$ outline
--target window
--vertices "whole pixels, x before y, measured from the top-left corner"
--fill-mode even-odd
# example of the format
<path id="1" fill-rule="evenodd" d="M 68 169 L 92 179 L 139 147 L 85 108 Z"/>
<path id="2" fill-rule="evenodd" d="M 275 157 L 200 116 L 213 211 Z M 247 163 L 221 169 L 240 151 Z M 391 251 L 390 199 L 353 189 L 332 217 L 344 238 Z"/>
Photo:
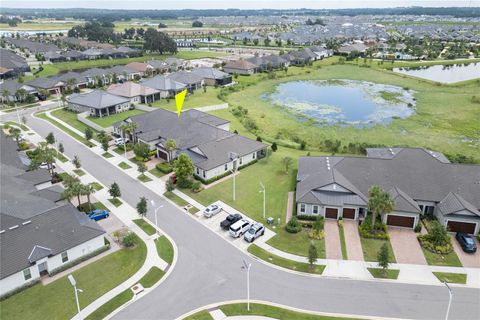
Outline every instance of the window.
<path id="1" fill-rule="evenodd" d="M 206 174 L 204 170 L 203 173 L 203 178 L 206 178 Z"/>
<path id="2" fill-rule="evenodd" d="M 305 213 L 305 204 L 301 204 L 300 207 L 300 211 L 301 213 Z"/>
<path id="3" fill-rule="evenodd" d="M 197 166 L 196 171 L 197 175 L 199 175 L 199 168 Z"/>
<path id="4" fill-rule="evenodd" d="M 27 280 L 28 280 L 32 278 L 30 268 L 28 268 L 23 271 L 24 279 Z"/>
<path id="5" fill-rule="evenodd" d="M 239 165 L 242 165 L 242 158 L 239 158 Z"/>
<path id="6" fill-rule="evenodd" d="M 314 205 L 313 208 L 313 214 L 318 214 L 319 212 L 319 207 L 316 205 Z"/>
<path id="7" fill-rule="evenodd" d="M 253 159 L 257 158 L 256 157 L 256 153 L 253 153 Z"/>
<path id="8" fill-rule="evenodd" d="M 225 164 L 224 166 L 224 170 L 227 171 L 228 169 L 228 164 Z"/>
<path id="9" fill-rule="evenodd" d="M 68 253 L 66 252 L 65 252 L 61 253 L 62 264 L 63 263 L 64 263 L 68 261 Z"/>

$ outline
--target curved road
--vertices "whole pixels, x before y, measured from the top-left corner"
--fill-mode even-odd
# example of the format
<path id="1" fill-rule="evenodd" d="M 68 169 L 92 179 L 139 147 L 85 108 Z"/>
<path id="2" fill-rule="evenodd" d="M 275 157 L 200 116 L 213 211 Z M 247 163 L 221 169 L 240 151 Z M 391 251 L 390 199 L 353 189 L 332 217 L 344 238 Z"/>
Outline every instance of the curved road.
<path id="1" fill-rule="evenodd" d="M 416 319 L 444 319 L 448 300 L 448 291 L 442 286 L 429 286 L 376 281 L 359 281 L 343 279 L 324 278 L 291 273 L 275 268 L 251 258 L 187 215 L 137 181 L 124 174 L 121 169 L 110 164 L 104 158 L 93 153 L 88 148 L 46 121 L 32 117 L 28 111 L 28 126 L 44 137 L 51 131 L 55 132 L 58 140 L 63 142 L 66 154 L 71 158 L 76 154 L 81 158 L 83 168 L 106 186 L 116 181 L 122 190 L 122 198 L 134 207 L 142 195 L 164 205 L 158 214 L 159 224 L 174 240 L 178 247 L 178 260 L 174 270 L 164 282 L 150 293 L 116 314 L 113 319 L 173 319 L 191 310 L 220 301 L 246 299 L 246 274 L 241 269 L 242 259 L 252 263 L 251 276 L 251 299 L 269 301 L 294 307 L 322 312 Z M 455 287 L 453 301 L 449 319 L 480 319 L 480 290 L 468 288 Z M 16 114 L 3 115 L 1 119 L 17 121 Z"/>

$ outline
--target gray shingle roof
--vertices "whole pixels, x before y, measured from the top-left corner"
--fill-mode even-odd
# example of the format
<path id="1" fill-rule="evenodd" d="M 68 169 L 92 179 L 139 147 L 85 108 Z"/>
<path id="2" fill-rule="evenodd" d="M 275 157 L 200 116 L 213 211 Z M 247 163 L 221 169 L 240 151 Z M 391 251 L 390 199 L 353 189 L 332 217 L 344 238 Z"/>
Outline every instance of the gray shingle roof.
<path id="1" fill-rule="evenodd" d="M 14 52 L 7 49 L 0 48 L 0 67 L 8 69 L 26 68 L 28 65 L 26 61 L 26 59 L 15 53 Z"/>
<path id="2" fill-rule="evenodd" d="M 395 203 L 395 207 L 394 210 L 396 211 L 409 212 L 413 212 L 420 213 L 421 211 L 417 203 L 409 196 L 404 192 L 398 188 L 394 187 L 389 192 L 393 199 Z"/>
<path id="3" fill-rule="evenodd" d="M 223 79 L 232 76 L 215 68 L 210 68 L 204 67 L 206 68 L 197 68 L 192 70 L 191 72 L 205 79 Z"/>
<path id="4" fill-rule="evenodd" d="M 464 210 L 470 211 L 472 213 L 480 217 L 480 212 L 473 205 L 466 201 L 459 195 L 455 193 L 451 192 L 437 205 L 442 214 L 446 215 L 458 212 Z"/>
<path id="5" fill-rule="evenodd" d="M 158 75 L 154 77 L 147 79 L 142 79 L 140 82 L 145 86 L 162 91 L 180 91 L 186 88 L 185 84 L 181 83 L 162 75 Z"/>
<path id="6" fill-rule="evenodd" d="M 111 94 L 107 92 L 100 90 L 94 90 L 90 92 L 83 94 L 73 94 L 68 97 L 66 101 L 76 104 L 88 107 L 97 109 L 101 109 L 120 104 L 129 102 L 129 99 Z"/>
<path id="7" fill-rule="evenodd" d="M 50 89 L 55 87 L 64 85 L 64 83 L 60 80 L 58 76 L 53 76 L 55 77 L 41 77 L 35 78 L 27 82 L 26 84 L 30 86 L 35 88 L 46 89 Z"/>
<path id="8" fill-rule="evenodd" d="M 194 84 L 201 82 L 203 79 L 203 77 L 197 75 L 191 72 L 183 71 L 177 71 L 177 72 L 167 75 L 167 78 L 187 85 Z"/>

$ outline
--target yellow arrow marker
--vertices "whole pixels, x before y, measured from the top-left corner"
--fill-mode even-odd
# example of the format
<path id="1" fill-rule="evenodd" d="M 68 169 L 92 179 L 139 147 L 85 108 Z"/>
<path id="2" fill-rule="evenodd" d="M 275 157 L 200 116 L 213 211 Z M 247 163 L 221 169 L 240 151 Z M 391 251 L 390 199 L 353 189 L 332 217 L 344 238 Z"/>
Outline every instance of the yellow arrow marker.
<path id="1" fill-rule="evenodd" d="M 187 91 L 186 89 L 175 95 L 175 96 L 176 107 L 178 116 L 179 118 L 182 110 L 182 109 L 184 101 Z"/>

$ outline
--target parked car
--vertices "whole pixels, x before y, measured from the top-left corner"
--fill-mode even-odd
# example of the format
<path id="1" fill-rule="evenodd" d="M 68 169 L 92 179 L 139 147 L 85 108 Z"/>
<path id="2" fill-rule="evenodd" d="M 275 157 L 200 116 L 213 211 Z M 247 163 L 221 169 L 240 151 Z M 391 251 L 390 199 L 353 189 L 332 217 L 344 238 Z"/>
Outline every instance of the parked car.
<path id="1" fill-rule="evenodd" d="M 456 240 L 458 241 L 462 248 L 464 252 L 471 253 L 475 253 L 477 249 L 475 241 L 472 236 L 462 232 L 457 232 L 456 235 Z"/>
<path id="2" fill-rule="evenodd" d="M 243 218 L 240 214 L 236 213 L 238 214 L 230 214 L 226 217 L 227 218 L 220 223 L 220 227 L 224 230 L 229 230 L 230 226 L 232 225 Z"/>
<path id="3" fill-rule="evenodd" d="M 129 142 L 129 138 L 128 137 L 124 139 L 120 137 L 121 138 L 117 138 L 114 140 L 114 144 L 117 146 L 124 145 L 124 144 Z"/>
<path id="4" fill-rule="evenodd" d="M 209 218 L 219 213 L 222 209 L 220 206 L 213 204 L 211 205 L 210 205 L 203 210 L 203 215 L 205 218 Z"/>
<path id="5" fill-rule="evenodd" d="M 48 169 L 48 165 L 47 162 L 44 162 L 40 164 L 39 167 L 40 168 L 44 169 Z M 56 166 L 55 163 L 52 163 L 51 165 L 55 170 Z"/>
<path id="6" fill-rule="evenodd" d="M 248 242 L 252 242 L 257 238 L 261 236 L 265 233 L 265 227 L 260 223 L 256 223 L 252 225 L 251 226 L 246 233 L 245 232 L 244 239 Z"/>
<path id="7" fill-rule="evenodd" d="M 90 212 L 88 215 L 89 218 L 96 221 L 108 218 L 110 213 L 110 211 L 97 209 Z"/>
<path id="8" fill-rule="evenodd" d="M 244 219 L 243 219 L 236 222 L 232 225 L 230 227 L 229 232 L 232 237 L 237 238 L 243 235 L 249 229 L 251 224 L 248 220 Z"/>

